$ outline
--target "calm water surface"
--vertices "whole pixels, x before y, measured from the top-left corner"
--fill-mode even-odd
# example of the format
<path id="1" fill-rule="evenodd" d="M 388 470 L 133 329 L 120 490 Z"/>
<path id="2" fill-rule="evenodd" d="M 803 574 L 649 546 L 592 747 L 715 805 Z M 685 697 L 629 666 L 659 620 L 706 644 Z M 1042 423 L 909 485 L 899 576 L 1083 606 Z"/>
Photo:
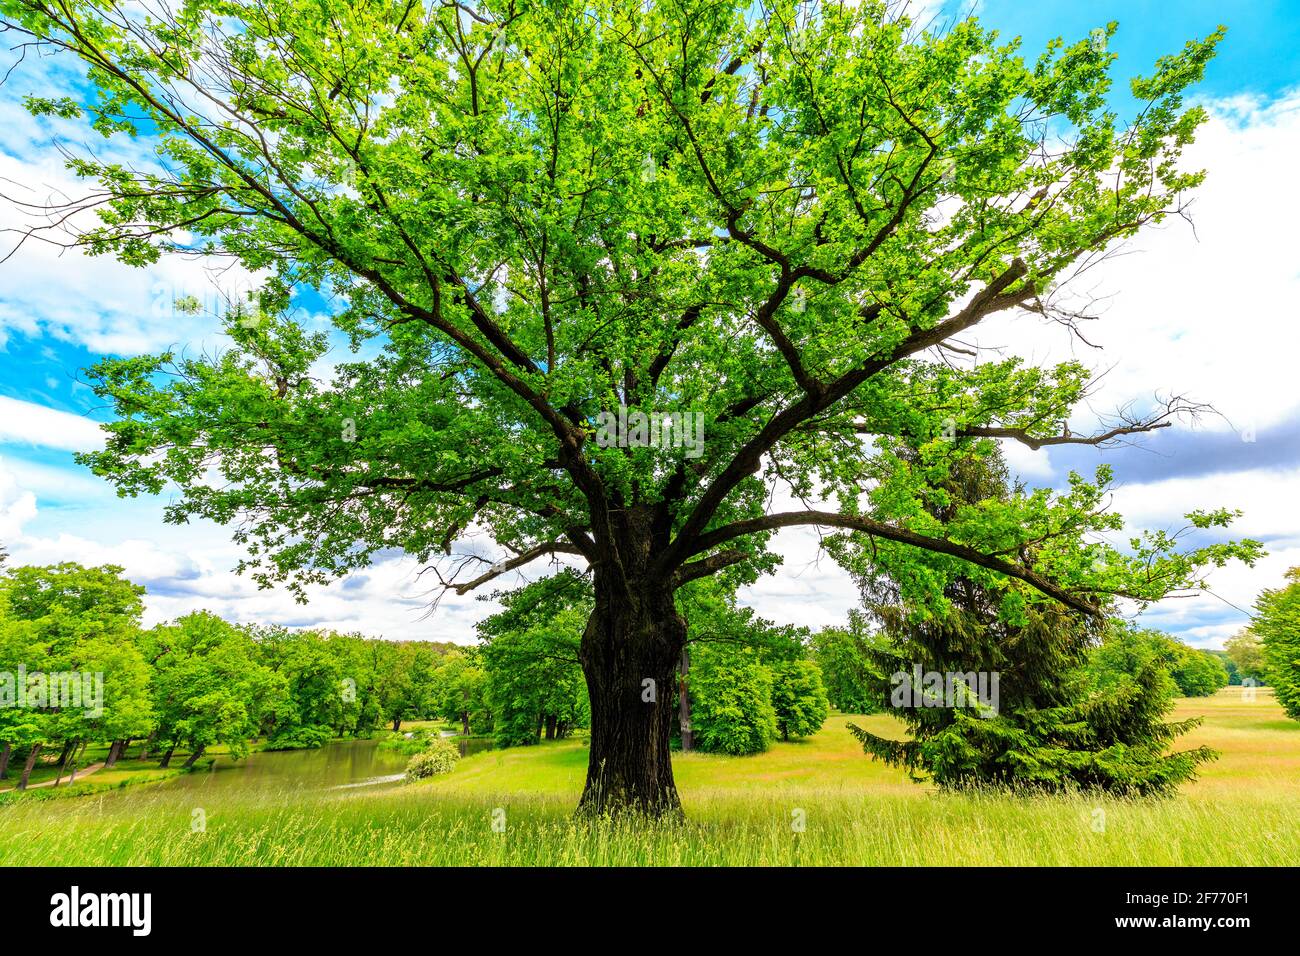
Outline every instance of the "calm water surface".
<path id="1" fill-rule="evenodd" d="M 193 773 L 182 775 L 163 785 L 173 787 L 206 788 L 218 787 L 283 789 L 287 787 L 322 789 L 351 786 L 385 785 L 399 780 L 410 758 L 396 749 L 380 748 L 376 740 L 335 741 L 313 750 L 257 752 L 237 761 L 225 755 L 218 756 L 211 770 L 196 769 Z M 455 740 L 463 756 L 492 748 L 492 740 L 482 739 Z"/>

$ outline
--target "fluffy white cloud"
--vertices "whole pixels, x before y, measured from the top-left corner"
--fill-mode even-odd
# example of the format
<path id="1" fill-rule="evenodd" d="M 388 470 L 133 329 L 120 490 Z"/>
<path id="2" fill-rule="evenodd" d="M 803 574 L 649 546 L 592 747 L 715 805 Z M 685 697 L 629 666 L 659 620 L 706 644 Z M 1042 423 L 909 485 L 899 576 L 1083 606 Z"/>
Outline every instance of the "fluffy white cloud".
<path id="1" fill-rule="evenodd" d="M 24 525 L 37 515 L 37 500 L 35 495 L 21 486 L 4 461 L 0 458 L 0 546 L 19 538 Z"/>
<path id="2" fill-rule="evenodd" d="M 90 419 L 33 403 L 0 396 L 0 443 L 18 443 L 72 451 L 88 451 L 102 447 L 104 436 L 98 425 Z"/>
<path id="3" fill-rule="evenodd" d="M 473 643 L 475 622 L 501 606 L 449 593 L 431 614 L 437 592 L 412 560 L 401 558 L 383 560 L 364 571 L 326 587 L 309 587 L 307 604 L 297 604 L 284 589 L 259 590 L 254 582 L 231 571 L 238 557 L 224 530 L 209 526 L 180 529 L 159 526 L 151 538 L 130 537 L 105 543 L 65 532 L 48 537 L 26 536 L 8 540 L 0 523 L 0 536 L 10 551 L 12 563 L 44 565 L 69 560 L 88 565 L 120 565 L 129 579 L 147 588 L 145 625 L 169 620 L 194 610 L 206 609 L 234 621 L 302 627 L 319 627 L 397 639 L 424 639 Z M 0 470 L 0 522 L 4 521 L 4 472 Z"/>
<path id="4" fill-rule="evenodd" d="M 1212 404 L 1225 417 L 1205 419 L 1206 428 L 1261 429 L 1292 417 L 1300 406 L 1300 392 L 1294 388 L 1296 358 L 1300 355 L 1300 271 L 1296 267 L 1292 226 L 1300 217 L 1300 190 L 1294 188 L 1293 158 L 1300 153 L 1300 90 L 1274 100 L 1241 99 L 1207 103 L 1211 117 L 1185 155 L 1185 166 L 1209 173 L 1190 206 L 1191 225 L 1178 217 L 1144 231 L 1117 254 L 1062 289 L 1080 302 L 1093 299 L 1098 321 L 1086 325 L 1085 335 L 1101 352 L 1070 339 L 1063 329 L 1032 316 L 1007 316 L 980 326 L 978 342 L 1038 361 L 1074 358 L 1108 371 L 1091 405 L 1101 414 L 1158 392 L 1178 392 Z"/>

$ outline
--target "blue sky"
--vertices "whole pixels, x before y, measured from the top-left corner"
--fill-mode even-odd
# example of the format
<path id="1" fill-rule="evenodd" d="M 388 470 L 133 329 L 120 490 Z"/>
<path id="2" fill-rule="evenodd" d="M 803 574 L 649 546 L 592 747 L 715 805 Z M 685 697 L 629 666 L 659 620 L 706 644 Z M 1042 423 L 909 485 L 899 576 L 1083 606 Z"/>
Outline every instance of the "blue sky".
<path id="1" fill-rule="evenodd" d="M 1193 209 L 1196 231 L 1178 222 L 1142 238 L 1092 278 L 1087 294 L 1103 302 L 1102 316 L 1088 334 L 1106 350 L 1093 353 L 1035 319 L 1010 317 L 980 332 L 980 342 L 1042 362 L 1075 355 L 1108 373 L 1092 407 L 1098 412 L 1174 390 L 1214 404 L 1223 415 L 1154 436 L 1141 446 L 1100 454 L 1091 448 L 1032 453 L 1009 448 L 1014 466 L 1034 484 L 1059 485 L 1071 468 L 1089 472 L 1101 460 L 1114 465 L 1119 482 L 1114 504 L 1134 528 L 1177 527 L 1183 510 L 1225 504 L 1247 511 L 1238 532 L 1265 539 L 1271 553 L 1256 569 L 1228 568 L 1211 577 L 1213 595 L 1162 603 L 1144 618 L 1201 646 L 1216 646 L 1248 620 L 1246 613 L 1261 588 L 1279 586 L 1286 567 L 1300 564 L 1300 393 L 1294 368 L 1300 352 L 1300 270 L 1292 224 L 1300 219 L 1300 196 L 1293 169 L 1300 141 L 1300 2 L 1040 2 L 985 0 L 976 5 L 983 22 L 1023 39 L 1029 57 L 1055 35 L 1076 39 L 1114 19 L 1121 25 L 1109 48 L 1119 55 L 1118 78 L 1148 71 L 1156 58 L 1225 23 L 1229 33 L 1197 94 L 1213 115 L 1189 158 L 1211 172 Z M 230 573 L 239 553 L 225 530 L 214 526 L 168 527 L 161 522 L 162 500 L 123 500 L 72 461 L 73 453 L 98 441 L 93 422 L 105 416 L 80 372 L 103 354 L 137 354 L 174 346 L 205 348 L 218 343 L 210 320 L 176 315 L 168 304 L 182 292 L 209 298 L 239 276 L 214 276 L 202 262 L 171 261 L 145 271 L 29 245 L 0 266 L 0 539 L 16 562 L 115 561 L 150 588 L 150 617 L 156 621 L 204 606 L 235 619 L 354 629 L 393 637 L 471 640 L 473 622 L 491 609 L 472 598 L 446 601 L 432 617 L 425 614 L 430 595 L 411 562 L 394 555 L 342 585 L 315 592 L 305 608 L 279 592 L 262 592 Z M 64 121 L 33 120 L 20 108 L 23 94 L 64 92 L 80 82 L 70 63 L 29 60 L 0 91 L 0 194 L 41 198 L 68 181 L 51 145 L 60 138 L 112 146 Z M 743 597 L 767 617 L 818 626 L 840 622 L 856 599 L 847 578 L 818 553 L 814 534 L 791 530 L 776 539 L 787 558 L 784 572 L 749 589 Z M 969 2 L 917 5 L 941 16 L 971 8 Z M 15 212 L 0 202 L 0 225 L 15 225 Z M 1126 86 L 1116 83 L 1116 108 L 1127 106 Z"/>

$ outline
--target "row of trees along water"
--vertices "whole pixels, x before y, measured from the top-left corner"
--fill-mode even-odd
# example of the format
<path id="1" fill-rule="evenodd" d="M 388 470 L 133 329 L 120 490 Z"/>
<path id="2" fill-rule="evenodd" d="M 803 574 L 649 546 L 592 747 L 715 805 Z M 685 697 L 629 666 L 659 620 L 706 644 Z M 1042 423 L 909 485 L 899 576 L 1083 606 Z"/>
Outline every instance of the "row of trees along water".
<path id="1" fill-rule="evenodd" d="M 506 608 L 482 622 L 479 647 L 432 641 L 396 641 L 318 630 L 235 624 L 202 610 L 153 627 L 142 627 L 145 588 L 123 577 L 123 568 L 64 564 L 12 568 L 0 578 L 0 671 L 12 685 L 0 713 L 0 780 L 16 774 L 22 790 L 38 761 L 56 761 L 72 777 L 90 744 L 108 745 L 105 766 L 113 766 L 134 743 L 137 758 L 155 757 L 165 767 L 179 750 L 188 769 L 217 745 L 240 759 L 256 744 L 271 750 L 315 747 L 336 738 L 372 736 L 377 730 L 401 731 L 403 721 L 435 719 L 454 723 L 464 735 L 492 736 L 499 747 L 567 736 L 589 725 L 590 707 L 576 651 L 591 600 L 583 577 L 567 571 L 500 597 Z M 696 733 L 686 732 L 685 745 L 729 754 L 764 750 L 772 739 L 809 735 L 820 728 L 829 708 L 817 666 L 808 660 L 809 632 L 770 625 L 712 588 L 698 590 L 692 608 L 696 682 L 683 707 L 677 685 L 641 689 L 650 705 L 663 698 L 689 716 L 694 705 Z M 84 697 L 73 702 L 27 693 L 37 679 L 56 687 L 58 674 L 88 680 Z M 102 698 L 92 690 L 95 677 L 102 679 Z"/>

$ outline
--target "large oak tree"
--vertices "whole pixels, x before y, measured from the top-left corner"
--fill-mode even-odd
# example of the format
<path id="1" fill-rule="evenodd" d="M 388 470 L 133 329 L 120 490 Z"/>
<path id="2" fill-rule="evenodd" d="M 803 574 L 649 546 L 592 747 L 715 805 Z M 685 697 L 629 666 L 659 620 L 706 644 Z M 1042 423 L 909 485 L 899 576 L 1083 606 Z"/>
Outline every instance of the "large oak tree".
<path id="1" fill-rule="evenodd" d="M 1042 368 L 972 350 L 961 337 L 994 314 L 1020 309 L 1071 325 L 1049 290 L 1147 224 L 1181 211 L 1199 177 L 1178 162 L 1204 114 L 1181 101 L 1211 56 L 1219 35 L 1190 43 L 1132 84 L 1134 119 L 1122 123 L 1109 105 L 1112 25 L 1026 61 L 1012 42 L 969 20 L 927 33 L 884 4 L 468 0 L 187 0 L 168 4 L 75 0 L 0 0 L 11 38 L 85 61 L 93 90 L 81 99 L 31 99 L 35 112 L 89 117 L 104 134 L 150 136 L 157 158 L 134 168 L 75 151 L 70 165 L 94 190 L 50 214 L 73 234 L 32 233 L 144 265 L 167 253 L 229 256 L 267 280 L 224 318 L 233 345 L 220 355 L 107 359 L 91 372 L 119 415 L 90 464 L 128 495 L 179 486 L 170 520 L 201 516 L 232 524 L 259 581 L 297 586 L 347 573 L 392 548 L 432 561 L 459 593 L 550 555 L 587 565 L 595 595 L 580 651 L 591 702 L 592 733 L 584 809 L 677 811 L 669 750 L 673 672 L 687 632 L 673 595 L 685 582 L 722 573 L 732 587 L 780 564 L 767 547 L 777 528 L 816 525 L 916 569 L 908 585 L 940 601 L 947 578 L 974 575 L 1018 601 L 1053 601 L 1090 615 L 1120 594 L 1148 601 L 1197 583 L 1199 567 L 1252 553 L 1250 544 L 1179 552 L 1175 537 L 1158 534 L 1120 552 L 1097 536 L 1120 525 L 1104 508 L 1106 475 L 935 520 L 924 505 L 956 458 L 984 455 L 997 438 L 1029 444 L 1101 443 L 1169 424 L 1187 405 L 1175 399 L 1081 436 L 1065 426 L 1091 380 L 1081 363 Z M 704 423 L 704 443 L 597 441 L 599 415 L 624 409 Z M 319 379 L 330 337 L 291 318 L 302 289 L 324 291 L 357 354 Z M 493 564 L 453 556 L 468 529 L 486 529 L 508 556 Z M 1193 515 L 1201 527 L 1226 523 L 1227 511 Z M 823 505 L 774 508 L 776 489 L 790 500 Z"/>

